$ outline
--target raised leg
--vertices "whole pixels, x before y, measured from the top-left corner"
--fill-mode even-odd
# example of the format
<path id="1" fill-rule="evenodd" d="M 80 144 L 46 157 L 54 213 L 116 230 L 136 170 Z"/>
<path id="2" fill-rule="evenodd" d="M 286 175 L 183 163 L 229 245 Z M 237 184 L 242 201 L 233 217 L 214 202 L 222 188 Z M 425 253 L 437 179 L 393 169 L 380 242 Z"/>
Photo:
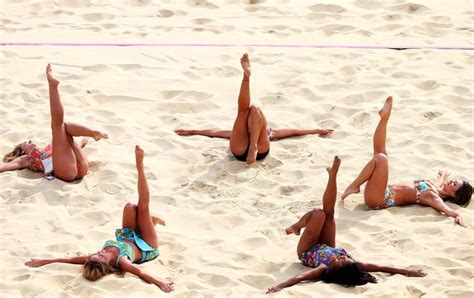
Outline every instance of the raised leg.
<path id="1" fill-rule="evenodd" d="M 77 174 L 76 178 L 79 179 L 84 177 L 87 173 L 89 168 L 89 164 L 85 153 L 82 149 L 81 145 L 75 142 L 73 137 L 69 135 L 69 139 L 70 145 L 73 149 L 76 158 L 77 164 Z"/>
<path id="2" fill-rule="evenodd" d="M 335 205 L 337 194 L 337 180 L 336 180 L 341 161 L 336 155 L 335 157 L 332 166 L 327 168 L 328 174 L 329 176 L 326 188 L 323 197 L 323 210 L 325 214 L 325 221 L 323 229 L 319 239 L 319 243 L 324 243 L 330 246 L 334 247 L 336 242 L 336 224 L 334 218 L 334 213 Z"/>
<path id="3" fill-rule="evenodd" d="M 282 139 L 292 137 L 308 135 L 316 134 L 323 135 L 327 135 L 333 132 L 333 129 L 273 129 L 272 135 L 272 139 Z"/>
<path id="4" fill-rule="evenodd" d="M 297 248 L 297 252 L 298 256 L 302 253 L 318 243 L 325 243 L 331 246 L 335 246 L 335 232 L 334 207 L 336 199 L 337 191 L 336 177 L 341 162 L 337 155 L 334 159 L 332 167 L 328 168 L 327 169 L 329 176 L 327 186 L 323 198 L 323 210 L 319 209 L 315 209 L 307 213 L 296 223 L 286 229 L 286 234 L 294 233 L 298 235 L 301 229 L 306 228 L 300 238 Z"/>
<path id="5" fill-rule="evenodd" d="M 135 148 L 136 161 L 136 165 L 138 174 L 138 196 L 139 194 L 137 209 L 137 226 L 140 233 L 145 241 L 152 247 L 157 248 L 159 243 L 158 242 L 158 238 L 154 226 L 153 220 L 149 210 L 149 204 L 150 198 L 148 184 L 145 176 L 143 163 L 144 153 L 142 149 L 137 145 Z"/>
<path id="6" fill-rule="evenodd" d="M 53 152 L 53 164 L 55 176 L 60 179 L 67 181 L 73 181 L 77 176 L 78 172 L 75 154 L 70 142 L 70 136 L 67 134 L 64 123 L 64 110 L 60 98 L 58 89 L 59 81 L 53 77 L 51 67 L 48 63 L 46 70 L 46 74 L 49 86 L 51 122 Z"/>
<path id="7" fill-rule="evenodd" d="M 234 123 L 230 139 L 230 148 L 233 154 L 238 155 L 244 154 L 247 149 L 249 145 L 248 126 L 248 122 L 247 120 L 250 107 L 250 98 L 249 79 L 251 74 L 250 69 L 250 64 L 249 59 L 247 54 L 244 54 L 241 59 L 241 63 L 244 73 L 242 81 L 239 95 L 238 100 L 238 113 Z"/>
<path id="8" fill-rule="evenodd" d="M 126 203 L 123 210 L 122 224 L 122 228 L 127 228 L 127 227 L 131 228 L 135 230 L 138 230 L 137 220 L 138 210 L 138 206 L 135 204 L 130 203 Z M 166 224 L 164 220 L 157 216 L 151 216 L 154 227 L 158 224 L 165 226 Z"/>
<path id="9" fill-rule="evenodd" d="M 387 125 L 391 112 L 392 104 L 393 100 L 392 97 L 388 97 L 383 107 L 379 112 L 380 120 L 374 133 L 373 141 L 374 153 L 374 158 L 368 162 L 359 175 L 345 190 L 341 198 L 344 199 L 351 194 L 360 192 L 360 186 L 367 181 L 371 180 L 375 174 L 382 176 L 378 178 L 377 188 L 381 188 L 378 184 L 385 180 L 385 184 L 382 189 L 384 193 L 388 179 L 388 163 L 386 149 L 386 135 Z M 377 191 L 377 197 L 378 195 L 379 191 Z"/>

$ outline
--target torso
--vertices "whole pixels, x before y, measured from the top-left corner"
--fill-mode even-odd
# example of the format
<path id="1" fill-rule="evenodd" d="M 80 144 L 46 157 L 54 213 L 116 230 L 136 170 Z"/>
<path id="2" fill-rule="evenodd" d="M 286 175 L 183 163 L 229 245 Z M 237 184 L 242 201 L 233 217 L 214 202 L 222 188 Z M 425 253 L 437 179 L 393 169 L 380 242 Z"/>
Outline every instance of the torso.
<path id="1" fill-rule="evenodd" d="M 37 147 L 27 154 L 27 159 L 29 163 L 29 164 L 28 168 L 33 171 L 38 172 L 43 172 L 44 174 L 44 167 L 42 161 L 43 160 L 47 159 L 52 157 L 52 147 L 53 146 L 49 145 L 44 148 L 40 149 Z"/>
<path id="2" fill-rule="evenodd" d="M 395 205 L 400 205 L 413 204 L 418 203 L 419 199 L 431 197 L 435 194 L 435 191 L 432 184 L 426 181 L 429 185 L 428 184 L 428 189 L 425 188 L 421 190 L 419 196 L 417 196 L 417 192 L 415 188 L 414 182 L 406 182 L 390 185 L 395 193 Z"/>
<path id="3" fill-rule="evenodd" d="M 110 241 L 118 243 L 122 242 L 127 244 L 132 248 L 134 255 L 134 259 L 129 261 L 133 263 L 138 261 L 141 259 L 142 255 L 141 251 L 138 248 L 135 243 L 132 242 L 127 240 L 118 241 L 114 241 L 110 240 Z M 114 246 L 104 246 L 105 251 L 113 252 L 115 256 L 115 259 L 113 260 L 113 264 L 117 264 L 119 260 L 117 258 L 121 257 L 125 257 L 128 259 L 128 255 L 120 255 L 120 249 Z"/>
<path id="4" fill-rule="evenodd" d="M 299 257 L 303 264 L 303 265 L 316 268 L 321 264 L 328 266 L 332 255 L 345 255 L 350 257 L 347 252 L 343 249 L 338 247 L 332 247 L 325 244 L 316 244 L 310 249 L 303 253 Z"/>

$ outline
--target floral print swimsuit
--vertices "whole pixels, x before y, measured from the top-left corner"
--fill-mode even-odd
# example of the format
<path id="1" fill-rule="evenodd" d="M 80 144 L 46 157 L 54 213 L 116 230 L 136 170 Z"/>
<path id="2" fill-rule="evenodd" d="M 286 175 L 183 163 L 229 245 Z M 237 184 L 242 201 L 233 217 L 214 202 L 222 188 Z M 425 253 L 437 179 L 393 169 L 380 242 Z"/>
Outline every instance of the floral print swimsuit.
<path id="1" fill-rule="evenodd" d="M 350 257 L 348 253 L 344 249 L 336 247 L 332 247 L 325 244 L 317 244 L 312 247 L 306 251 L 301 254 L 299 258 L 304 266 L 316 268 L 321 264 L 328 266 L 332 255 L 334 254 L 339 255 L 344 255 Z"/>

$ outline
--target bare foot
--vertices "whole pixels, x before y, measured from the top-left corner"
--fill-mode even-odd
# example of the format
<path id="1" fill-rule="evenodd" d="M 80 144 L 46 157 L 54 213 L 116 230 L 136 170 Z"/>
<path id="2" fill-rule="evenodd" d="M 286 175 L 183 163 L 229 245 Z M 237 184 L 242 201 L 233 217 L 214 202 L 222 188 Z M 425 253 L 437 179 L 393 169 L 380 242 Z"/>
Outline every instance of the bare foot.
<path id="1" fill-rule="evenodd" d="M 251 75 L 250 64 L 249 58 L 247 53 L 246 53 L 242 56 L 241 61 L 242 68 L 244 72 L 244 76 L 248 78 Z"/>
<path id="2" fill-rule="evenodd" d="M 80 148 L 82 149 L 87 145 L 89 140 L 87 139 L 89 138 L 83 138 L 80 142 Z"/>
<path id="3" fill-rule="evenodd" d="M 137 144 L 135 147 L 136 162 L 137 166 L 140 165 L 142 165 L 144 157 L 144 152 Z"/>
<path id="4" fill-rule="evenodd" d="M 258 152 L 258 146 L 256 145 L 254 146 L 250 145 L 247 157 L 247 163 L 250 167 L 251 166 L 255 165 L 256 161 L 256 157 Z"/>
<path id="5" fill-rule="evenodd" d="M 293 234 L 297 235 L 300 235 L 301 228 L 294 227 L 293 225 L 285 229 L 286 236 L 287 235 Z"/>
<path id="6" fill-rule="evenodd" d="M 101 139 L 107 139 L 109 138 L 108 134 L 98 131 L 95 131 L 93 135 L 93 139 L 94 137 L 95 141 L 99 141 Z"/>
<path id="7" fill-rule="evenodd" d="M 48 64 L 46 68 L 46 74 L 49 85 L 53 87 L 57 86 L 59 84 L 59 80 L 53 77 L 52 72 L 52 68 L 50 64 Z"/>
<path id="8" fill-rule="evenodd" d="M 343 200 L 348 196 L 352 194 L 359 193 L 360 191 L 360 187 L 358 186 L 354 186 L 351 184 L 352 185 L 348 186 L 344 192 L 341 197 L 341 200 Z"/>
<path id="9" fill-rule="evenodd" d="M 331 167 L 327 167 L 326 169 L 329 175 L 337 175 L 341 162 L 341 159 L 337 156 L 335 156 L 333 162 L 333 163 Z"/>
<path id="10" fill-rule="evenodd" d="M 383 118 L 389 118 L 391 113 L 392 108 L 392 104 L 393 100 L 391 96 L 389 96 L 386 100 L 385 104 L 379 112 L 380 117 Z"/>
<path id="11" fill-rule="evenodd" d="M 152 216 L 152 220 L 154 225 L 157 226 L 155 225 L 159 224 L 163 226 L 166 226 L 166 224 L 164 220 L 157 216 Z"/>

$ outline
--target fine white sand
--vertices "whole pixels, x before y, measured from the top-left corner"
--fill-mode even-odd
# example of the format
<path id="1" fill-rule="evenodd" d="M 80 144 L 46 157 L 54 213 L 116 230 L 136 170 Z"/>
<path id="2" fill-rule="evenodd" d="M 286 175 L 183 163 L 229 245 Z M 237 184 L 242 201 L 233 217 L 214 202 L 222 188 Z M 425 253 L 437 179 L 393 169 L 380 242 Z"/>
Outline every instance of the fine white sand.
<path id="1" fill-rule="evenodd" d="M 68 121 L 82 123 L 108 132 L 111 139 L 95 143 L 92 139 L 86 149 L 90 164 L 90 172 L 81 182 L 48 181 L 27 170 L 0 174 L 1 297 L 77 297 L 122 296 L 148 297 L 166 294 L 127 273 L 123 278 L 111 275 L 93 283 L 82 278 L 80 266 L 57 264 L 32 269 L 22 265 L 30 258 L 70 256 L 96 252 L 121 224 L 122 205 L 137 200 L 133 147 L 139 143 L 146 151 L 145 166 L 152 196 L 151 209 L 166 220 L 167 227 L 158 227 L 161 257 L 140 267 L 145 271 L 175 281 L 175 297 L 263 296 L 269 286 L 305 270 L 296 257 L 297 236 L 286 237 L 282 230 L 311 208 L 319 207 L 327 178 L 325 170 L 336 153 L 343 160 L 338 179 L 339 195 L 372 155 L 372 135 L 378 120 L 377 112 L 388 95 L 394 96 L 394 107 L 389 127 L 390 182 L 435 177 L 437 170 L 447 169 L 457 178 L 473 181 L 473 53 L 465 51 L 412 50 L 407 51 L 244 47 L 32 47 L 2 46 L 0 56 L 1 100 L 0 151 L 3 155 L 17 143 L 30 139 L 45 146 L 50 140 L 48 91 L 43 69 L 50 62 L 61 83 L 60 90 Z M 307 1 L 151 1 L 101 1 L 60 0 L 45 1 L 1 1 L 1 41 L 13 41 L 274 44 L 472 45 L 474 12 L 471 1 L 325 1 L 323 5 Z M 462 214 L 468 228 L 455 227 L 452 220 L 427 207 L 411 206 L 369 212 L 360 193 L 336 205 L 337 243 L 361 261 L 423 269 L 428 275 L 422 279 L 376 273 L 379 283 L 350 289 L 321 283 L 304 283 L 282 291 L 280 296 L 315 297 L 338 297 L 354 294 L 385 297 L 474 296 L 473 203 L 467 209 L 448 204 Z M 252 169 L 230 157 L 227 140 L 176 136 L 174 128 L 231 128 L 236 112 L 236 102 L 241 79 L 239 57 L 248 51 L 252 62 L 251 95 L 264 111 L 272 127 L 323 127 L 336 129 L 331 137 L 306 136 L 272 143 L 270 156 Z"/>

